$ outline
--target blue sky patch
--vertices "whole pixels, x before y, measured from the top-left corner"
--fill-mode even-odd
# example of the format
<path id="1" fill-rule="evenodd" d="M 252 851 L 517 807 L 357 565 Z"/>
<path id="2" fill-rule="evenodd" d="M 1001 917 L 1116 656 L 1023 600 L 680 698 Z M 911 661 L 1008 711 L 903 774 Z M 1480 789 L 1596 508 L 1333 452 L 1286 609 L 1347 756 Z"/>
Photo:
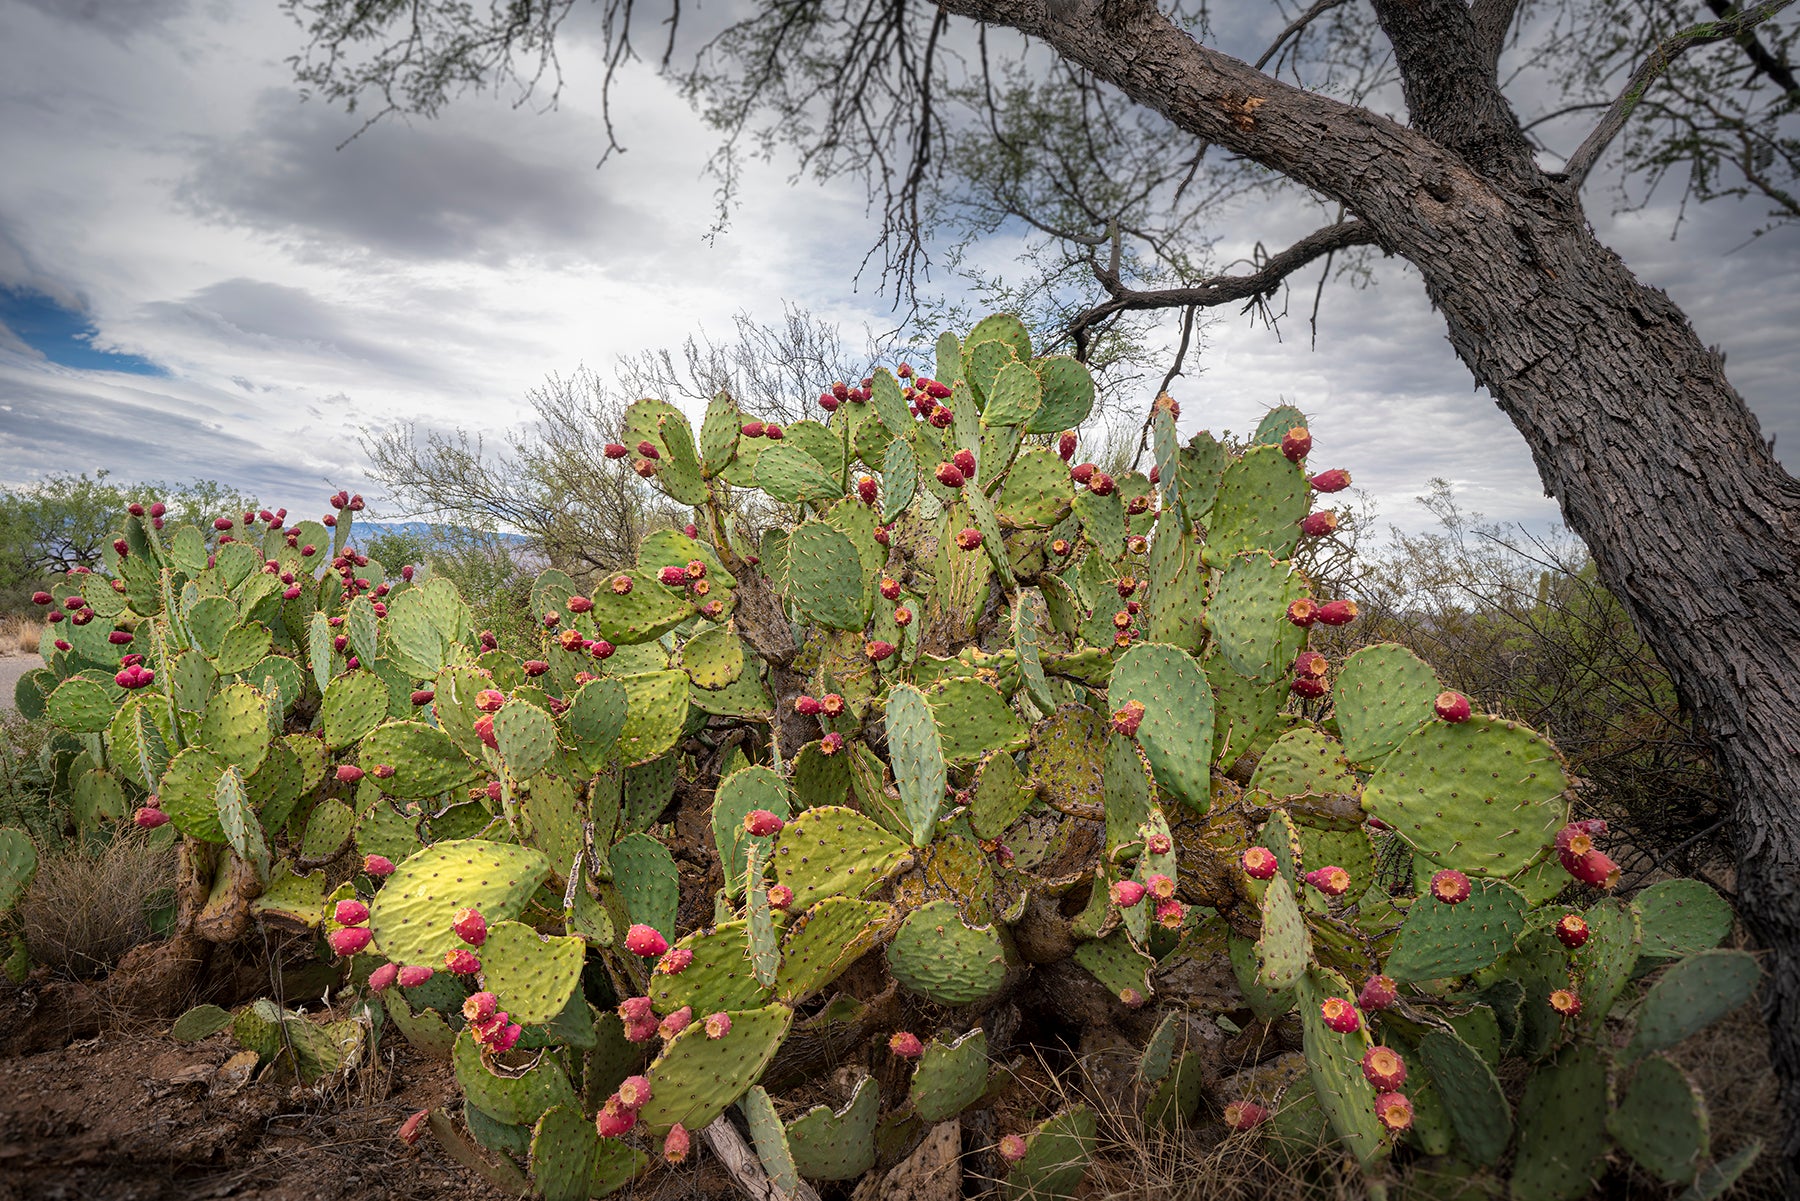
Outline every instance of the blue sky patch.
<path id="1" fill-rule="evenodd" d="M 140 356 L 110 352 L 96 348 L 93 341 L 97 331 L 85 315 L 62 306 L 44 294 L 30 290 L 0 287 L 0 323 L 52 362 L 76 369 L 110 371 L 146 376 L 166 376 L 166 368 Z"/>

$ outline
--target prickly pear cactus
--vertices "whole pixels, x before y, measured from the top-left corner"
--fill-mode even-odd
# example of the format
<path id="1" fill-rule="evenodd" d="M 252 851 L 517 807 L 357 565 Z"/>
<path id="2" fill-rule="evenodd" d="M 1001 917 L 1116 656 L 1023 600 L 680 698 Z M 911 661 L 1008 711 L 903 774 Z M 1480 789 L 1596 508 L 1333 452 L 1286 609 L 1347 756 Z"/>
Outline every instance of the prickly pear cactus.
<path id="1" fill-rule="evenodd" d="M 133 508 L 104 572 L 67 579 L 42 637 L 46 666 L 19 684 L 19 708 L 55 722 L 69 749 L 71 787 L 96 822 L 130 820 L 181 843 L 189 930 L 228 940 L 259 922 L 316 933 L 322 953 L 407 1040 L 453 1064 L 466 1104 L 429 1123 L 460 1163 L 547 1197 L 599 1196 L 702 1152 L 698 1137 L 736 1105 L 776 1183 L 847 1180 L 903 1161 L 931 1128 L 995 1105 L 1034 974 L 1055 971 L 1146 1050 L 1123 1098 L 1153 1126 L 1215 1120 L 1291 1159 L 1301 1132 L 1329 1132 L 1373 1180 L 1422 1153 L 1486 1174 L 1509 1162 L 1517 1201 L 1577 1195 L 1615 1146 L 1665 1182 L 1736 1178 L 1742 1155 L 1714 1159 L 1703 1098 L 1663 1053 L 1750 997 L 1756 961 L 1723 949 L 1730 909 L 1701 884 L 1671 880 L 1628 903 L 1594 896 L 1617 878 L 1598 823 L 1571 822 L 1566 771 L 1549 741 L 1516 723 L 1477 713 L 1403 647 L 1369 645 L 1335 664 L 1307 646 L 1311 629 L 1355 620 L 1354 603 L 1315 594 L 1294 553 L 1331 532 L 1340 471 L 1308 475 L 1311 436 L 1297 410 L 1276 409 L 1247 442 L 1177 435 L 1178 405 L 1156 398 L 1148 470 L 1114 477 L 1077 454 L 1094 384 L 1078 361 L 1035 354 L 1023 324 L 1003 315 L 938 341 L 934 373 L 885 368 L 819 397 L 820 418 L 780 426 L 715 396 L 698 431 L 669 403 L 637 401 L 608 450 L 693 519 L 645 538 L 635 562 L 581 579 L 547 570 L 530 593 L 540 643 L 523 658 L 496 649 L 449 582 L 359 555 L 350 533 L 361 499 L 341 495 L 319 523 L 254 512 L 197 530 Z M 1009 1197 L 1075 1196 L 1097 1139 L 1094 1109 L 1050 1099 L 997 1130 L 991 1163 Z M 1293 1017 L 1305 1055 L 1223 1079 L 1214 1032 Z M 188 1021 L 272 1049 L 297 1018 L 261 1003 Z M 28 838 L 0 830 L 0 907 L 16 899 L 36 861 Z M 733 490 L 754 489 L 784 520 L 753 544 L 734 518 Z"/>

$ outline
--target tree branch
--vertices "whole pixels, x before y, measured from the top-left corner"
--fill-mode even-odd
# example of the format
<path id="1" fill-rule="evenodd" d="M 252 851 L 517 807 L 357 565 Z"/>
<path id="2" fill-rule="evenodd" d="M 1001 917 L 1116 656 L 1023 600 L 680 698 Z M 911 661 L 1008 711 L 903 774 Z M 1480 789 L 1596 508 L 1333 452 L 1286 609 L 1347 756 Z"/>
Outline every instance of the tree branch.
<path id="1" fill-rule="evenodd" d="M 1372 230 L 1362 221 L 1349 220 L 1318 230 L 1267 259 L 1259 269 L 1246 275 L 1221 274 L 1190 286 L 1136 291 L 1123 285 L 1115 272 L 1094 264 L 1095 276 L 1110 295 L 1108 300 L 1079 314 L 1069 322 L 1068 336 L 1080 340 L 1091 328 L 1121 312 L 1171 308 L 1211 308 L 1241 300 L 1260 298 L 1274 291 L 1292 272 L 1319 258 L 1348 247 L 1373 243 L 1376 239 Z"/>
<path id="2" fill-rule="evenodd" d="M 1656 79 L 1682 54 L 1695 47 L 1729 39 L 1737 39 L 1790 5 L 1794 0 L 1766 0 L 1766 2 L 1727 20 L 1701 23 L 1674 35 L 1660 43 L 1634 72 L 1626 87 L 1568 160 L 1564 172 L 1572 189 L 1578 192 L 1603 153 L 1622 129 Z"/>
<path id="3" fill-rule="evenodd" d="M 1747 31 L 1737 39 L 1752 64 L 1761 73 L 1774 82 L 1786 93 L 1800 93 L 1800 83 L 1789 64 L 1769 51 L 1755 35 Z M 1708 7 L 1720 18 L 1732 18 L 1735 5 L 1729 0 L 1707 0 Z"/>
<path id="4" fill-rule="evenodd" d="M 1260 71 L 1289 41 L 1300 33 L 1318 17 L 1324 13 L 1345 4 L 1346 0 L 1316 0 L 1311 6 L 1292 21 L 1275 39 L 1253 65 Z"/>
<path id="5" fill-rule="evenodd" d="M 1470 18 L 1474 28 L 1476 48 L 1482 56 L 1489 78 L 1496 78 L 1499 59 L 1519 6 L 1519 0 L 1473 0 L 1470 6 Z"/>

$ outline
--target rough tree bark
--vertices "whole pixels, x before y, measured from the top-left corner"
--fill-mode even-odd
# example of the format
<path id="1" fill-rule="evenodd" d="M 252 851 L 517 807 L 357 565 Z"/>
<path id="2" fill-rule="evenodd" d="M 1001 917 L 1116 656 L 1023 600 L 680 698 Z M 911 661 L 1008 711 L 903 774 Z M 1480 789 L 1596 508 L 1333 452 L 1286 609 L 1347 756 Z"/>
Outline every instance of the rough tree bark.
<path id="1" fill-rule="evenodd" d="M 1023 31 L 1195 134 L 1342 202 L 1385 248 L 1417 266 L 1458 355 L 1526 438 L 1545 486 L 1594 555 L 1600 577 L 1622 600 L 1711 735 L 1733 801 L 1740 911 L 1769 955 L 1765 1006 L 1787 1120 L 1781 1151 L 1790 1174 L 1800 1180 L 1800 667 L 1800 483 L 1782 469 L 1713 352 L 1664 293 L 1645 286 L 1590 231 L 1575 189 L 1534 161 L 1493 75 L 1495 3 L 1478 4 L 1474 20 L 1463 0 L 1374 0 L 1403 76 L 1411 127 L 1281 83 L 1192 39 L 1145 0 L 943 0 L 945 10 Z"/>

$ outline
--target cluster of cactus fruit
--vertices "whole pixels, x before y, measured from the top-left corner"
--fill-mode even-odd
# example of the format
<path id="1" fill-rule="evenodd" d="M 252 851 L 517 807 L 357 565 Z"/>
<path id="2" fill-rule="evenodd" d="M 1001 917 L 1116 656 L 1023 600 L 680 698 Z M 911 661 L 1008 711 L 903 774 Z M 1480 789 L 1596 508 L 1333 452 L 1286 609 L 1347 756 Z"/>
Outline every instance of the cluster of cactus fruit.
<path id="1" fill-rule="evenodd" d="M 453 1063 L 466 1103 L 409 1121 L 492 1181 L 559 1201 L 598 1196 L 690 1155 L 691 1140 L 738 1108 L 765 1171 L 778 1188 L 852 1179 L 904 1157 L 936 1125 L 994 1104 L 1012 1054 L 1003 1004 L 1035 970 L 1076 971 L 1142 1044 L 1128 1102 L 1153 1126 L 1213 1121 L 1300 1158 L 1334 1142 L 1376 1181 L 1398 1151 L 1508 1178 L 1518 1201 L 1581 1196 L 1615 1145 L 1651 1175 L 1717 1196 L 1756 1152 L 1714 1159 L 1703 1100 L 1665 1051 L 1746 1000 L 1759 976 L 1749 955 L 1719 948 L 1732 914 L 1703 884 L 1673 879 L 1622 903 L 1595 823 L 1571 822 L 1565 768 L 1543 737 L 1472 708 L 1403 647 L 1375 644 L 1335 664 L 1306 646 L 1309 627 L 1354 621 L 1353 602 L 1313 596 L 1292 555 L 1336 522 L 1314 499 L 1349 485 L 1341 469 L 1308 474 L 1305 418 L 1280 407 L 1241 445 L 1177 436 L 1175 402 L 1158 397 L 1151 419 L 1153 469 L 1113 476 L 1075 458 L 1094 383 L 1076 360 L 1035 356 L 1022 323 L 1002 315 L 937 342 L 933 379 L 902 366 L 819 397 L 825 420 L 772 425 L 716 396 L 697 434 L 675 406 L 640 400 L 609 450 L 694 516 L 644 539 L 636 566 L 581 583 L 553 569 L 532 590 L 543 646 L 524 662 L 477 633 L 453 585 L 409 568 L 395 576 L 351 548 L 352 496 L 322 524 L 249 513 L 208 533 L 133 511 L 102 574 L 73 578 L 45 603 L 89 619 L 46 626 L 45 667 L 20 683 L 20 707 L 49 716 L 78 750 L 69 786 L 113 817 L 175 828 L 199 885 L 192 926 L 226 938 L 252 920 L 315 932 L 378 1025 Z M 1097 1139 L 1094 1106 L 1078 1103 L 998 1130 L 974 1152 L 1011 1197 L 1072 1197 Z M 1222 1076 L 1225 1036 L 1260 1021 L 1300 1050 Z M 751 546 L 733 519 L 732 489 L 758 489 L 793 517 Z M 263 1003 L 187 1022 L 253 1040 L 300 1018 Z M 1227 965 L 1241 998 L 1183 992 L 1195 968 Z M 17 895 L 19 847 L 0 832 L 0 897 Z M 708 836 L 704 865 L 671 853 L 685 819 Z M 1516 1106 L 1499 1082 L 1508 1057 L 1530 1069 Z"/>

